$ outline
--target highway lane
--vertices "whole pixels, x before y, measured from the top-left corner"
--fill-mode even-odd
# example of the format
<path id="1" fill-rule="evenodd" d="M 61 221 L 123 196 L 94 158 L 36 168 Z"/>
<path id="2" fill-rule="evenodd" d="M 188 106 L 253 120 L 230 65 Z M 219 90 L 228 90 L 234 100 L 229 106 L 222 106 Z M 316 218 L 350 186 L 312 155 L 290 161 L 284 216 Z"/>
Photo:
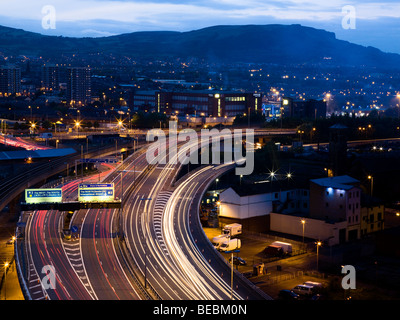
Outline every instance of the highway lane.
<path id="1" fill-rule="evenodd" d="M 135 194 L 131 195 L 124 208 L 124 214 L 122 218 L 127 247 L 134 262 L 144 276 L 144 284 L 153 288 L 158 294 L 161 299 L 173 300 L 190 299 L 197 298 L 196 293 L 188 285 L 185 278 L 181 275 L 179 270 L 169 257 L 171 253 L 166 248 L 164 240 L 162 236 L 160 220 L 162 216 L 164 207 L 173 191 L 171 185 L 181 164 L 157 164 L 143 179 L 141 183 L 137 186 Z M 180 154 L 185 153 L 189 147 L 179 150 Z"/>
<path id="2" fill-rule="evenodd" d="M 139 295 L 128 279 L 117 257 L 114 242 L 116 238 L 116 222 L 117 210 L 94 209 L 90 210 L 82 210 L 75 212 L 71 225 L 79 226 L 79 232 L 73 235 L 71 240 L 62 239 L 61 230 L 63 229 L 64 213 L 56 211 L 40 211 L 34 212 L 27 226 L 27 242 L 31 257 L 30 273 L 32 274 L 33 283 L 31 293 L 34 299 L 42 299 L 46 296 L 50 299 L 66 300 L 71 299 L 85 300 L 92 299 L 140 299 Z M 137 153 L 132 159 L 128 158 L 117 170 L 123 170 L 122 173 L 110 167 L 108 171 L 98 174 L 69 182 L 62 187 L 65 200 L 76 200 L 78 185 L 83 182 L 96 182 L 105 180 L 115 183 L 116 196 L 121 197 L 122 189 L 126 193 L 135 182 L 136 178 L 148 165 L 144 153 L 140 152 L 136 160 Z M 40 284 L 41 272 L 44 265 L 51 265 L 55 268 L 56 274 L 55 289 L 44 290 Z"/>
<path id="3" fill-rule="evenodd" d="M 193 199 L 198 193 L 201 184 L 195 180 L 192 185 L 189 181 L 174 190 L 171 183 L 180 165 L 168 163 L 164 165 L 159 164 L 146 176 L 141 185 L 137 187 L 136 194 L 131 196 L 125 208 L 126 213 L 123 217 L 123 223 L 127 241 L 127 246 L 137 266 L 145 276 L 145 284 L 149 283 L 154 290 L 158 293 L 161 299 L 173 300 L 180 299 L 229 299 L 231 294 L 230 285 L 216 273 L 194 244 L 197 240 L 190 237 L 190 230 L 186 228 L 187 222 L 184 213 L 180 219 L 177 211 L 187 212 L 190 203 L 186 201 L 179 202 L 181 206 L 178 211 L 177 200 L 186 199 Z M 204 175 L 198 179 L 205 179 L 212 166 L 204 169 Z M 187 149 L 179 148 L 180 155 L 186 153 Z M 235 292 L 232 298 L 239 299 L 243 298 Z"/>
<path id="4" fill-rule="evenodd" d="M 190 222 L 187 218 L 187 214 L 190 213 L 190 203 L 194 196 L 198 192 L 201 182 L 197 178 L 206 178 L 210 175 L 209 171 L 213 169 L 213 166 L 208 166 L 193 173 L 189 174 L 177 188 L 171 196 L 166 206 L 162 221 L 163 225 L 163 235 L 169 251 L 172 252 L 171 258 L 176 266 L 181 272 L 181 276 L 185 278 L 187 283 L 191 287 L 193 292 L 197 292 L 197 299 L 211 299 L 226 300 L 230 298 L 230 288 L 216 272 L 198 249 L 196 244 L 197 239 L 190 236 L 193 229 Z M 235 292 L 234 299 L 242 299 Z"/>
<path id="5" fill-rule="evenodd" d="M 167 244 L 179 259 L 176 260 L 181 269 L 190 274 L 190 278 L 193 278 L 195 273 L 190 268 L 195 267 L 199 275 L 197 278 L 197 283 L 205 282 L 202 284 L 206 289 L 210 282 L 213 284 L 213 289 L 221 291 L 219 295 L 224 299 L 241 299 L 262 300 L 270 298 L 234 269 L 233 283 L 231 278 L 232 272 L 231 265 L 227 264 L 225 259 L 215 249 L 209 241 L 204 232 L 200 222 L 198 210 L 202 196 L 206 191 L 208 187 L 215 179 L 231 169 L 234 169 L 235 165 L 224 164 L 204 167 L 192 172 L 181 179 L 179 184 L 167 204 L 163 219 L 165 238 L 168 239 Z"/>
<path id="6" fill-rule="evenodd" d="M 96 295 L 99 300 L 120 300 L 141 299 L 140 293 L 132 284 L 122 265 L 119 260 L 116 250 L 116 241 L 118 241 L 118 223 L 119 209 L 91 209 L 84 212 L 79 212 L 77 216 L 82 222 L 80 230 L 80 251 L 82 255 L 82 263 L 92 287 Z M 127 194 L 134 184 L 136 179 L 147 166 L 144 152 L 141 152 L 128 159 L 102 182 L 113 182 L 115 187 L 115 193 L 117 198 L 123 198 L 121 194 Z"/>
<path id="7" fill-rule="evenodd" d="M 63 239 L 62 234 L 65 213 L 53 210 L 40 210 L 32 213 L 27 225 L 26 232 L 26 244 L 28 248 L 30 258 L 29 275 L 29 288 L 34 299 L 45 299 L 68 300 L 72 299 L 83 300 L 90 300 L 96 298 L 92 290 L 88 290 L 87 285 L 82 280 L 82 275 L 78 274 L 77 270 L 74 266 L 74 258 L 68 252 L 68 248 L 71 242 Z M 69 199 L 76 198 L 77 194 L 78 183 L 83 181 L 86 182 L 97 181 L 99 175 L 87 177 L 80 181 L 72 181 L 62 186 L 64 198 Z M 42 268 L 48 265 L 52 266 L 55 271 L 56 281 L 46 291 L 41 285 L 41 281 L 45 276 L 42 272 Z M 111 166 L 107 165 L 108 171 L 102 172 L 100 176 L 106 175 L 112 170 Z"/>

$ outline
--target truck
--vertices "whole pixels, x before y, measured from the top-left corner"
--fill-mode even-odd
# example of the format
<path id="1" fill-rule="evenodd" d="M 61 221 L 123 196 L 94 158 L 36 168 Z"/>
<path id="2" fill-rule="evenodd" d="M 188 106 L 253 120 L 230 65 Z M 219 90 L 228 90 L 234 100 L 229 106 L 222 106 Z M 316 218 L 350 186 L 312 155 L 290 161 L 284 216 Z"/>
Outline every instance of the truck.
<path id="1" fill-rule="evenodd" d="M 274 256 L 290 255 L 292 252 L 292 245 L 289 243 L 287 243 L 279 241 L 275 241 L 266 248 L 265 252 L 267 255 Z"/>
<path id="2" fill-rule="evenodd" d="M 236 238 L 235 239 L 231 239 L 223 242 L 220 246 L 220 250 L 224 252 L 233 250 L 242 248 L 241 247 L 241 240 Z"/>
<path id="3" fill-rule="evenodd" d="M 222 231 L 223 234 L 228 235 L 231 237 L 233 237 L 242 233 L 242 225 L 237 223 L 232 223 L 234 224 L 225 225 Z"/>
<path id="4" fill-rule="evenodd" d="M 223 234 L 222 234 L 215 237 L 213 237 L 212 241 L 211 241 L 215 248 L 218 249 L 220 248 L 221 244 L 225 241 L 226 241 L 230 239 L 229 235 Z"/>

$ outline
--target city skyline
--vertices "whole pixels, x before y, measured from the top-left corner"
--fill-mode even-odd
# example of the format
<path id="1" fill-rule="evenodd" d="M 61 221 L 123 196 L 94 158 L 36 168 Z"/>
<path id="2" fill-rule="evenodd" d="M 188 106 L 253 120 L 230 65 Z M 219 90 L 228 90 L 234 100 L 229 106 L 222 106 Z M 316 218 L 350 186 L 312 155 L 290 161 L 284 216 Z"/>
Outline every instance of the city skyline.
<path id="1" fill-rule="evenodd" d="M 189 1 L 171 0 L 155 0 L 150 2 L 98 0 L 82 1 L 72 0 L 66 4 L 58 0 L 50 2 L 38 1 L 32 2 L 20 0 L 1 4 L 3 9 L 0 15 L 0 25 L 17 28 L 48 35 L 79 37 L 91 37 L 108 36 L 139 31 L 175 31 L 184 32 L 216 25 L 279 24 L 298 24 L 334 32 L 337 38 L 366 46 L 372 46 L 386 52 L 400 53 L 400 34 L 399 30 L 400 4 L 390 0 L 383 3 L 354 1 L 349 2 L 340 0 L 329 2 L 312 1 L 307 3 L 293 0 L 284 2 L 272 1 L 267 2 L 254 0 L 243 3 L 233 0 L 214 1 L 204 0 Z M 43 28 L 43 20 L 48 18 L 49 13 L 48 7 L 54 8 L 55 25 L 51 28 Z M 353 15 L 355 24 L 352 28 L 344 28 L 342 24 L 348 22 L 349 14 L 345 9 L 349 7 L 354 9 Z"/>

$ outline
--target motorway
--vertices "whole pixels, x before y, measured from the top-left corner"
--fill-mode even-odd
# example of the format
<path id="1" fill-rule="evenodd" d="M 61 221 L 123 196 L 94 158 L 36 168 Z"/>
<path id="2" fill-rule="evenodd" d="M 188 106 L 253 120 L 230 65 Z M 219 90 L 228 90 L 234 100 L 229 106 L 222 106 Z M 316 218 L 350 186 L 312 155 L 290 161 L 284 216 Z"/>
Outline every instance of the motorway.
<path id="1" fill-rule="evenodd" d="M 181 165 L 172 163 L 149 165 L 144 148 L 127 159 L 120 167 L 111 169 L 102 175 L 101 181 L 114 184 L 117 197 L 122 198 L 123 209 L 98 209 L 80 210 L 74 213 L 71 224 L 79 229 L 69 241 L 62 238 L 62 231 L 65 213 L 54 211 L 37 211 L 32 213 L 26 227 L 26 242 L 29 260 L 29 288 L 32 299 L 77 300 L 122 300 L 141 299 L 188 300 L 269 299 L 250 283 L 235 272 L 232 292 L 231 283 L 231 268 L 207 240 L 201 227 L 197 211 L 200 199 L 211 182 L 226 171 L 235 167 L 234 163 L 217 166 L 213 165 L 202 167 L 181 179 L 179 184 L 173 184 Z M 45 276 L 41 271 L 46 264 L 54 267 L 56 274 L 55 288 L 44 289 L 39 280 Z M 63 187 L 69 199 L 76 197 L 78 183 L 85 180 L 77 180 L 67 184 Z M 191 146 L 187 144 L 179 150 L 178 157 L 184 155 Z M 96 175 L 85 179 L 96 182 L 100 177 Z"/>
<path id="2" fill-rule="evenodd" d="M 74 299 L 85 300 L 93 298 L 85 287 L 81 277 L 76 271 L 74 267 L 75 262 L 69 253 L 69 249 L 70 243 L 63 239 L 62 233 L 64 222 L 65 212 L 49 210 L 40 210 L 30 213 L 25 229 L 25 234 L 26 238 L 25 242 L 29 264 L 28 271 L 28 286 L 32 299 L 38 300 L 45 299 L 67 300 Z M 41 281 L 46 275 L 42 273 L 43 267 L 49 265 L 55 269 L 55 282 L 45 281 L 50 283 L 51 287 L 47 290 L 42 286 Z M 77 195 L 78 181 L 73 181 L 62 186 L 65 198 L 72 198 Z M 86 178 L 84 182 L 89 182 L 94 178 Z"/>
<path id="3" fill-rule="evenodd" d="M 202 298 L 209 299 L 241 299 L 262 300 L 270 298 L 253 285 L 237 271 L 232 268 L 208 240 L 202 228 L 198 212 L 202 196 L 214 180 L 230 170 L 235 169 L 235 164 L 223 164 L 206 166 L 188 174 L 179 181 L 181 181 L 168 202 L 164 213 L 163 224 L 164 236 L 169 247 L 174 253 L 175 262 L 184 273 L 193 281 L 197 291 L 202 293 Z"/>
<path id="4" fill-rule="evenodd" d="M 26 242 L 29 254 L 29 289 L 33 299 L 49 299 L 66 300 L 70 299 L 83 300 L 99 299 L 103 300 L 114 299 L 139 299 L 139 295 L 127 279 L 124 270 L 115 256 L 113 243 L 115 235 L 110 229 L 113 225 L 115 210 L 107 209 L 78 210 L 73 216 L 72 225 L 79 227 L 75 237 L 70 240 L 63 239 L 62 232 L 65 213 L 56 211 L 34 211 L 26 226 Z M 112 168 L 105 172 L 91 177 L 73 181 L 63 186 L 63 193 L 65 198 L 72 199 L 77 198 L 78 183 L 97 182 L 98 179 L 115 183 L 116 196 L 120 196 L 122 190 L 119 181 L 121 174 Z M 38 281 L 45 276 L 40 272 L 45 265 L 50 265 L 54 267 L 56 274 L 55 288 L 44 290 Z M 137 177 L 136 167 L 140 166 L 143 170 L 147 164 L 142 153 L 135 161 L 124 163 L 124 179 L 129 175 Z M 135 179 L 131 179 L 133 184 Z"/>

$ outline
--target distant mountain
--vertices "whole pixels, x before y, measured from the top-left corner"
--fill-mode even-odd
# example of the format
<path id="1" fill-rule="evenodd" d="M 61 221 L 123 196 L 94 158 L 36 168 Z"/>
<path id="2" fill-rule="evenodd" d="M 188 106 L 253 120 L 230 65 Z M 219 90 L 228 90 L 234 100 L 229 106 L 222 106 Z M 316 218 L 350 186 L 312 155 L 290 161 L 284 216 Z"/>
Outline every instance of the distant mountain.
<path id="1" fill-rule="evenodd" d="M 400 55 L 383 52 L 373 47 L 367 47 L 336 39 L 334 33 L 299 25 L 244 25 L 242 26 L 216 26 L 188 32 L 137 32 L 115 36 L 96 38 L 78 38 L 55 36 L 48 36 L 0 26 L 0 51 L 9 55 L 38 55 L 52 58 L 69 53 L 94 53 L 101 52 L 127 56 L 134 58 L 186 58 L 191 57 L 205 59 L 216 62 L 274 63 L 278 64 L 305 63 L 329 63 L 335 65 L 368 66 L 390 68 L 400 68 Z"/>

